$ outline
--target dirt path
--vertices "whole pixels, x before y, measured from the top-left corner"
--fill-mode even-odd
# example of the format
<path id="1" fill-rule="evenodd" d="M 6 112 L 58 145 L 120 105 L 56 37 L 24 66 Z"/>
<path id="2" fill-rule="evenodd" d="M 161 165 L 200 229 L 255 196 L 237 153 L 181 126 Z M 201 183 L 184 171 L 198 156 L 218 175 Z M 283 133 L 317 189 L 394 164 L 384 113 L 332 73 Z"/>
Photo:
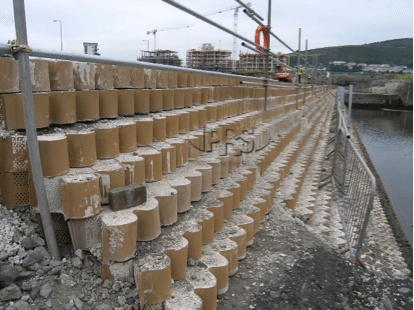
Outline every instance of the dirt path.
<path id="1" fill-rule="evenodd" d="M 245 260 L 239 262 L 239 272 L 230 279 L 229 291 L 219 299 L 218 309 L 372 309 L 412 309 L 412 280 L 408 278 L 404 280 L 385 280 L 366 272 L 360 267 L 353 266 L 339 254 L 311 231 L 298 219 L 290 215 L 290 211 L 285 209 L 280 201 L 268 216 L 260 231 L 255 236 L 255 242 L 249 249 Z"/>

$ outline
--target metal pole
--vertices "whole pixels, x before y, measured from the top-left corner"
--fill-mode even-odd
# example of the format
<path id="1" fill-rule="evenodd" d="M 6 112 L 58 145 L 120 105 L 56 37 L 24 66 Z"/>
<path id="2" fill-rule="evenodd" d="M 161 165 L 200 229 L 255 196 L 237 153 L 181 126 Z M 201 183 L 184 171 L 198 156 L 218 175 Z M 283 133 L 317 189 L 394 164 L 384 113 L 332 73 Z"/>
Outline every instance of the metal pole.
<path id="1" fill-rule="evenodd" d="M 62 27 L 62 21 L 60 20 L 53 20 L 53 22 L 59 22 L 60 24 L 60 31 L 61 47 L 61 51 L 63 51 L 63 42 Z"/>
<path id="2" fill-rule="evenodd" d="M 296 109 L 300 108 L 298 107 L 299 103 L 298 104 L 299 97 L 298 99 L 299 93 L 299 87 L 297 87 L 296 90 Z"/>
<path id="3" fill-rule="evenodd" d="M 59 252 L 56 241 L 54 229 L 47 198 L 41 164 L 37 137 L 33 99 L 32 92 L 32 87 L 30 65 L 28 53 L 20 51 L 18 52 L 19 66 L 19 71 L 22 97 L 23 101 L 23 108 L 29 155 L 34 184 L 44 232 L 48 248 L 51 255 L 55 260 L 60 260 Z M 16 35 L 18 45 L 28 45 L 27 34 L 24 0 L 13 0 Z"/>
<path id="4" fill-rule="evenodd" d="M 240 81 L 241 86 L 242 85 L 259 86 L 260 86 L 264 87 L 264 85 L 265 84 L 252 82 Z M 268 87 L 280 88 L 293 89 L 297 89 L 298 87 L 285 86 L 270 84 L 269 83 Z"/>
<path id="5" fill-rule="evenodd" d="M 262 17 L 256 12 L 247 5 L 245 4 L 240 0 L 234 0 L 242 6 L 252 14 L 258 18 L 262 21 L 264 21 L 264 18 Z"/>
<path id="6" fill-rule="evenodd" d="M 291 52 L 298 55 L 301 53 L 298 53 L 298 52 L 294 50 L 284 42 L 275 34 L 271 31 L 269 31 L 269 35 L 270 34 L 274 37 L 282 44 L 291 51 L 293 51 Z"/>
<path id="7" fill-rule="evenodd" d="M 249 49 L 254 52 L 264 56 L 266 55 L 265 53 L 254 48 L 246 44 L 244 43 L 246 42 L 242 42 L 241 44 L 242 46 L 247 48 L 248 49 Z"/>
<path id="8" fill-rule="evenodd" d="M 208 23 L 213 26 L 226 32 L 240 39 L 249 43 L 250 44 L 263 50 L 267 50 L 267 48 L 265 48 L 257 44 L 250 40 L 245 38 L 242 36 L 226 28 L 198 13 L 178 3 L 173 0 L 161 0 L 191 15 Z"/>
<path id="9" fill-rule="evenodd" d="M 304 87 L 304 106 L 306 103 L 306 88 L 308 87 Z"/>
<path id="10" fill-rule="evenodd" d="M 348 113 L 349 111 L 348 120 L 348 130 L 350 130 L 351 124 L 352 105 L 353 95 L 353 85 L 350 85 L 349 88 L 349 96 Z"/>
<path id="11" fill-rule="evenodd" d="M 32 49 L 29 54 L 31 56 L 45 58 L 49 58 L 85 62 L 106 64 L 113 65 L 127 66 L 139 68 L 145 68 L 157 70 L 162 70 L 176 72 L 182 72 L 196 74 L 218 76 L 236 78 L 257 81 L 263 81 L 265 78 L 261 78 L 225 73 L 180 67 L 175 66 L 158 64 L 139 61 L 126 61 L 107 58 L 103 58 L 92 55 L 63 53 L 61 52 Z M 8 44 L 0 44 L 0 55 L 12 55 L 11 49 L 12 45 Z"/>
<path id="12" fill-rule="evenodd" d="M 300 53 L 301 49 L 301 28 L 299 28 L 298 44 L 298 52 Z M 298 67 L 300 64 L 300 54 L 298 56 Z"/>
<path id="13" fill-rule="evenodd" d="M 270 36 L 268 36 L 268 49 L 269 49 L 266 54 L 266 62 L 265 81 L 265 90 L 264 107 L 264 111 L 267 111 L 268 94 L 269 76 L 269 63 L 270 53 L 269 55 L 270 47 Z M 271 0 L 268 0 L 268 23 L 266 29 L 268 31 L 270 31 L 271 27 Z"/>
<path id="14" fill-rule="evenodd" d="M 305 61 L 307 62 L 308 47 L 308 41 L 306 38 L 305 43 Z"/>
<path id="15" fill-rule="evenodd" d="M 60 24 L 60 31 L 61 45 L 61 51 L 63 51 L 63 42 L 62 27 L 62 22 L 63 21 L 59 20 Z"/>

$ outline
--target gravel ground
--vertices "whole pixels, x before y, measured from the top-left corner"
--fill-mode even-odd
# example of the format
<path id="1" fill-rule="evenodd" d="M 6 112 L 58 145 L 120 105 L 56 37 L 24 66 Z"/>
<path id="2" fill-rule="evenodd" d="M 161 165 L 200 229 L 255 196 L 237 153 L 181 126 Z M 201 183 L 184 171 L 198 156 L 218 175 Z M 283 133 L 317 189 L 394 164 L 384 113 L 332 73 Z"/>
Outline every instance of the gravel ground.
<path id="1" fill-rule="evenodd" d="M 230 279 L 230 288 L 226 295 L 219 298 L 218 309 L 358 309 L 412 309 L 412 278 L 401 280 L 389 280 L 375 276 L 360 267 L 354 266 L 334 249 L 316 235 L 279 202 L 267 219 L 261 230 L 255 236 L 255 242 L 248 250 L 248 254 L 245 260 L 239 262 L 239 272 Z"/>

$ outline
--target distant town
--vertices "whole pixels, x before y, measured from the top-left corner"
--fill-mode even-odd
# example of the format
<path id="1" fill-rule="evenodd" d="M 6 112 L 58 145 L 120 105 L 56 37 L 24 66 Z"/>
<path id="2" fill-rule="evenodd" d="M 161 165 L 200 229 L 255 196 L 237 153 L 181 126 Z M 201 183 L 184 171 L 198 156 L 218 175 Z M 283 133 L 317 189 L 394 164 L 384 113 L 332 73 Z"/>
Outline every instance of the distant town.
<path id="1" fill-rule="evenodd" d="M 349 70 L 355 67 L 361 67 L 362 71 L 367 72 L 388 73 L 386 72 L 393 73 L 397 73 L 401 72 L 406 73 L 413 73 L 413 70 L 410 69 L 406 66 L 392 66 L 388 64 L 371 64 L 359 63 L 351 62 L 347 63 L 344 61 L 332 61 L 334 62 L 329 62 L 330 65 L 339 66 L 347 66 Z"/>

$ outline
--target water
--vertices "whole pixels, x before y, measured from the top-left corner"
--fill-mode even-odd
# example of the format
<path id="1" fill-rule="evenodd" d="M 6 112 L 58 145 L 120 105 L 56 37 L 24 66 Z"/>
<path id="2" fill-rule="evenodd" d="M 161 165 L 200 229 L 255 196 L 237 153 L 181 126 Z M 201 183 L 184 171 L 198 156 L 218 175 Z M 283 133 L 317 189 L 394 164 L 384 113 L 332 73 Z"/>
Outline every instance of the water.
<path id="1" fill-rule="evenodd" d="M 354 110 L 352 112 L 352 119 L 357 128 L 362 140 L 379 175 L 392 204 L 394 211 L 409 242 L 413 245 L 413 134 L 413 114 L 409 112 L 378 110 Z"/>

